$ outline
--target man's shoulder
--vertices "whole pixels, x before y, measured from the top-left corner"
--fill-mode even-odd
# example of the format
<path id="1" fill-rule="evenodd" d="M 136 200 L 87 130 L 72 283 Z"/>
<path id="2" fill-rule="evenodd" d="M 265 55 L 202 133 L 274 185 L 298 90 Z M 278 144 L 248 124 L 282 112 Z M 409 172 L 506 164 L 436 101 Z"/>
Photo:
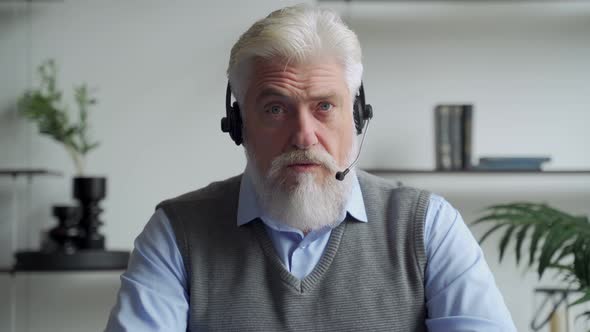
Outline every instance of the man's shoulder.
<path id="1" fill-rule="evenodd" d="M 213 182 L 206 186 L 177 196 L 172 198 L 166 199 L 159 203 L 155 208 L 158 209 L 168 205 L 177 204 L 188 204 L 206 201 L 215 201 L 227 199 L 239 194 L 239 190 L 242 174 L 241 174 L 222 180 Z"/>

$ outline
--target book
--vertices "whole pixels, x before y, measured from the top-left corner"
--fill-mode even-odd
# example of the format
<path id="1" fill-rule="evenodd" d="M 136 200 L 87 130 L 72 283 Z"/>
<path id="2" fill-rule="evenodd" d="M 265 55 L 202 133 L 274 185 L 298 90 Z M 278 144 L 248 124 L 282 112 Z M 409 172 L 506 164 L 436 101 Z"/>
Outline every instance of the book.
<path id="1" fill-rule="evenodd" d="M 462 115 L 462 130 L 463 128 L 462 137 L 463 144 L 462 155 L 462 169 L 467 169 L 471 168 L 472 164 L 472 136 L 473 128 L 472 130 L 473 109 L 473 105 L 464 105 Z"/>
<path id="2" fill-rule="evenodd" d="M 450 126 L 449 130 L 451 150 L 451 170 L 458 170 L 462 169 L 463 165 L 463 135 L 462 116 L 463 110 L 461 106 L 450 106 Z"/>
<path id="3" fill-rule="evenodd" d="M 435 150 L 436 168 L 440 170 L 451 170 L 452 168 L 451 156 L 450 129 L 450 109 L 444 105 L 440 105 L 435 108 Z"/>
<path id="4" fill-rule="evenodd" d="M 481 157 L 479 160 L 479 164 L 474 168 L 480 170 L 533 170 L 540 171 L 542 168 L 542 164 L 551 160 L 551 157 L 547 156 L 539 156 L 537 157 Z"/>
<path id="5" fill-rule="evenodd" d="M 449 104 L 447 105 L 437 105 L 435 108 L 435 145 L 436 168 L 439 170 L 458 170 L 467 169 L 471 166 L 472 132 L 472 128 L 473 106 L 469 104 Z"/>

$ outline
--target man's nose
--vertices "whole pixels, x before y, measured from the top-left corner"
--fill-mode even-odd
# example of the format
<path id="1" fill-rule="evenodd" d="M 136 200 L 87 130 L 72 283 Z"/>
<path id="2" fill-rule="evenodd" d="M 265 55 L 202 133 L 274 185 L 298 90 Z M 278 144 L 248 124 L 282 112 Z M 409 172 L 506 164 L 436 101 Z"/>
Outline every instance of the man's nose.
<path id="1" fill-rule="evenodd" d="M 307 109 L 303 108 L 297 112 L 295 117 L 292 122 L 292 145 L 299 149 L 308 149 L 317 144 L 318 140 L 316 133 L 317 125 L 315 117 Z"/>

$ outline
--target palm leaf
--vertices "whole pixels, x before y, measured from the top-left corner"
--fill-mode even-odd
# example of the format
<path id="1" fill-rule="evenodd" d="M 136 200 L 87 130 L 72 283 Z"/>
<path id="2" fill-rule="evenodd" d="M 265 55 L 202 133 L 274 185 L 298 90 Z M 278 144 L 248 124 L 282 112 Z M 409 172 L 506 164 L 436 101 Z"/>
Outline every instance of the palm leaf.
<path id="1" fill-rule="evenodd" d="M 529 239 L 528 266 L 537 265 L 537 272 L 540 278 L 548 268 L 556 270 L 571 287 L 583 291 L 584 295 L 575 301 L 572 305 L 583 303 L 590 301 L 590 223 L 587 216 L 574 216 L 544 204 L 524 202 L 517 202 L 506 204 L 499 204 L 486 208 L 483 215 L 471 224 L 492 224 L 480 239 L 481 243 L 494 233 L 503 232 L 498 243 L 500 262 L 504 256 L 511 239 L 515 241 L 516 264 L 520 264 L 523 244 Z M 590 319 L 590 311 L 584 314 Z"/>
<path id="2" fill-rule="evenodd" d="M 500 241 L 499 249 L 500 247 L 499 261 L 501 262 L 503 258 L 504 253 L 510 239 L 510 237 L 515 229 L 517 228 L 517 226 L 513 225 L 508 227 Z"/>
<path id="3" fill-rule="evenodd" d="M 575 273 L 579 278 L 580 286 L 585 287 L 590 287 L 590 244 L 588 238 L 578 238 L 574 245 L 575 250 L 574 253 L 574 269 Z"/>
<path id="4" fill-rule="evenodd" d="M 574 322 L 577 322 L 578 319 L 584 317 L 586 317 L 587 320 L 590 320 L 590 311 L 586 311 L 582 313 L 581 313 L 575 317 Z"/>
<path id="5" fill-rule="evenodd" d="M 530 224 L 524 226 L 517 232 L 515 236 L 516 238 L 516 244 L 515 248 L 516 252 L 516 263 L 518 264 L 520 263 L 521 253 L 522 244 L 524 243 L 524 239 L 528 230 L 531 226 Z"/>
<path id="6" fill-rule="evenodd" d="M 544 242 L 542 247 L 541 252 L 539 259 L 538 270 L 539 277 L 542 276 L 546 268 L 550 263 L 552 257 L 556 254 L 559 249 L 563 247 L 565 241 L 566 241 L 572 237 L 578 235 L 570 229 L 563 229 L 559 227 L 552 227 L 548 229 L 547 235 Z"/>
<path id="7" fill-rule="evenodd" d="M 489 236 L 493 233 L 498 229 L 509 224 L 508 222 L 504 223 L 501 223 L 494 226 L 485 233 L 480 239 L 480 243 L 483 243 L 486 239 Z"/>
<path id="8" fill-rule="evenodd" d="M 574 244 L 570 244 L 563 246 L 563 247 L 560 253 L 556 259 L 555 260 L 555 261 L 559 261 L 565 257 L 574 253 Z"/>
<path id="9" fill-rule="evenodd" d="M 578 304 L 584 303 L 585 302 L 590 301 L 590 290 L 587 290 L 585 294 L 581 297 L 572 303 L 571 302 L 570 306 L 574 306 Z"/>
<path id="10" fill-rule="evenodd" d="M 531 239 L 531 242 L 529 248 L 529 261 L 528 265 L 531 267 L 535 260 L 535 255 L 539 241 L 546 233 L 547 227 L 544 223 L 540 223 L 536 225 L 535 226 Z"/>

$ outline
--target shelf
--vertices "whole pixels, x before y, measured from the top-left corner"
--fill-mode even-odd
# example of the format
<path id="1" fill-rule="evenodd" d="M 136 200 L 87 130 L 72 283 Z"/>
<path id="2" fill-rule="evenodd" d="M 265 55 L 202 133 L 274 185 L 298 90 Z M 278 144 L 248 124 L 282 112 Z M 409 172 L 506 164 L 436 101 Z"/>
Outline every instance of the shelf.
<path id="1" fill-rule="evenodd" d="M 65 0 L 0 0 L 0 4 L 3 3 L 49 3 L 62 2 Z"/>
<path id="2" fill-rule="evenodd" d="M 516 174 L 523 175 L 527 174 L 534 175 L 590 175 L 590 169 L 554 170 L 479 170 L 475 169 L 471 170 L 452 170 L 446 171 L 442 170 L 422 169 L 396 169 L 374 168 L 372 169 L 363 169 L 367 172 L 376 175 L 405 174 L 451 174 L 456 175 L 477 174 L 481 175 L 494 174 Z"/>
<path id="3" fill-rule="evenodd" d="M 35 176 L 60 176 L 64 175 L 61 172 L 44 169 L 26 168 L 18 168 L 14 169 L 0 169 L 0 177 L 10 176 L 14 178 L 20 176 L 26 176 L 30 177 Z"/>
<path id="4" fill-rule="evenodd" d="M 21 252 L 16 253 L 17 262 L 14 271 L 90 271 L 105 270 L 126 269 L 130 253 L 126 251 L 85 250 L 81 250 L 72 254 L 67 254 L 58 252 L 54 253 L 47 253 L 35 251 Z"/>
<path id="5" fill-rule="evenodd" d="M 15 254 L 17 262 L 14 268 L 10 269 L 5 267 L 0 272 L 8 273 L 29 272 L 63 272 L 67 271 L 76 272 L 104 271 L 113 270 L 124 270 L 127 268 L 130 252 L 126 251 L 118 251 L 96 250 L 87 249 L 78 251 L 72 254 L 57 252 L 48 253 L 36 251 L 22 251 Z"/>
<path id="6" fill-rule="evenodd" d="M 339 2 L 344 3 L 356 3 L 354 4 L 365 3 L 408 3 L 408 0 L 316 0 L 320 3 L 335 3 Z M 508 2 L 506 3 L 517 2 L 523 3 L 532 2 L 547 2 L 549 3 L 554 2 L 565 1 L 563 0 L 459 0 L 462 1 L 472 3 L 500 2 Z M 448 2 L 448 0 L 412 0 L 415 2 L 427 2 L 425 3 L 432 2 L 436 3 L 439 2 Z M 565 0 L 571 2 L 582 2 L 586 0 Z"/>

